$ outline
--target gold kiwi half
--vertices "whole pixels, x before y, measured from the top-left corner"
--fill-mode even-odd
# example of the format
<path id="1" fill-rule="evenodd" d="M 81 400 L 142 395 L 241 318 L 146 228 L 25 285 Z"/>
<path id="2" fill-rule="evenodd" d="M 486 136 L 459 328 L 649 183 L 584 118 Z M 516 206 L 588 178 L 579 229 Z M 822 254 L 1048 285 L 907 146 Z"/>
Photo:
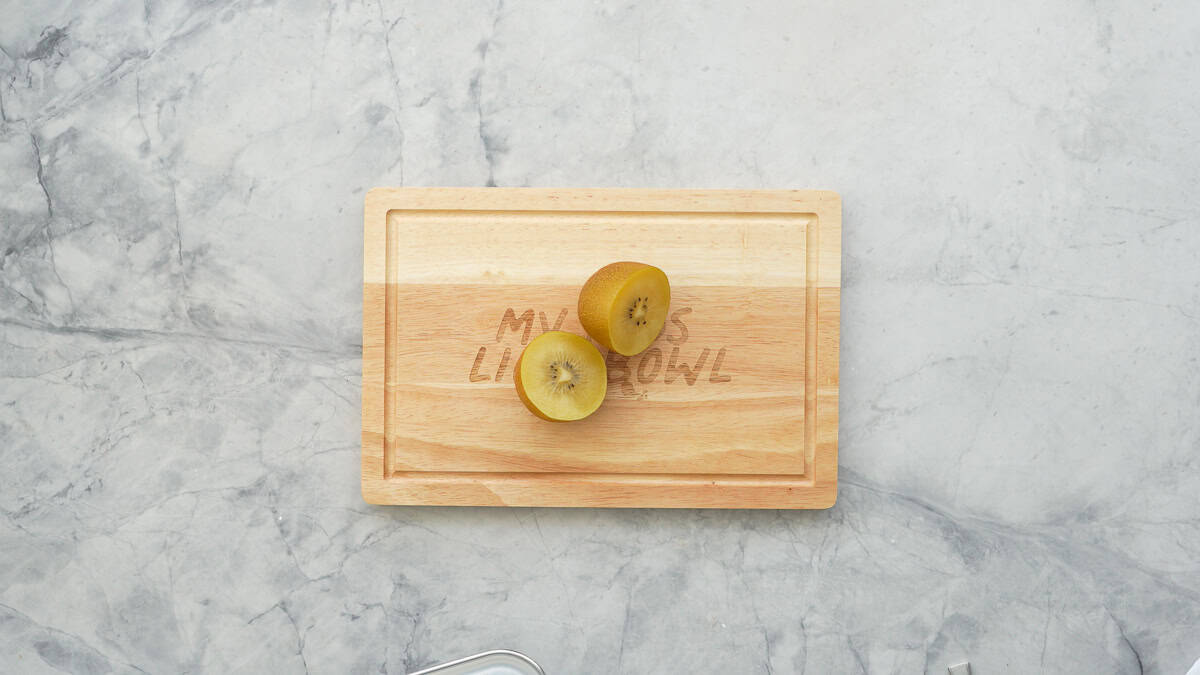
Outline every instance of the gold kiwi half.
<path id="1" fill-rule="evenodd" d="M 607 371 L 604 359 L 597 348 L 584 337 L 561 331 L 548 331 L 530 341 L 517 361 L 514 371 L 515 386 L 520 399 L 532 413 L 548 421 L 563 422 L 583 419 L 596 411 L 604 400 L 607 388 Z"/>
<path id="2" fill-rule="evenodd" d="M 606 348 L 626 356 L 636 355 L 651 345 L 661 332 L 668 314 L 671 293 L 668 278 L 661 269 L 647 264 L 635 262 L 617 262 L 602 267 L 585 282 L 578 299 L 578 311 L 581 323 L 591 337 Z"/>

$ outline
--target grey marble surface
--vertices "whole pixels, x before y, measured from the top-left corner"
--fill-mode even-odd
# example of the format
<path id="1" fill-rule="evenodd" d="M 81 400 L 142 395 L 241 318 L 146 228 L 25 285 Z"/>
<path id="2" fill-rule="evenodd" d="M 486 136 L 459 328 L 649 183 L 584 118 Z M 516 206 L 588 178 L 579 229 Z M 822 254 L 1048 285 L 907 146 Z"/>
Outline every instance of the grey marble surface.
<path id="1" fill-rule="evenodd" d="M 0 672 L 401 672 L 493 647 L 524 650 L 552 673 L 938 673 L 967 658 L 977 673 L 1183 673 L 1200 653 L 1200 8 L 1189 2 L 844 3 L 374 2 L 4 2 L 0 8 Z M 829 512 L 746 512 L 377 508 L 363 504 L 358 487 L 362 196 L 371 185 L 818 187 L 840 190 L 845 201 L 840 502 Z"/>

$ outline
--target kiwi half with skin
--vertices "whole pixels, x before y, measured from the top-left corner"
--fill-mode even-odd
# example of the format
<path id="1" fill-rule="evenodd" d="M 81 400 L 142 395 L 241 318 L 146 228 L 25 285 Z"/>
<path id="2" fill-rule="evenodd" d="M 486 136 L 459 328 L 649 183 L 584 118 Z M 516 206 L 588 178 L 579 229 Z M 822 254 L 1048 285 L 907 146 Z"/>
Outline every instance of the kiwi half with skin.
<path id="1" fill-rule="evenodd" d="M 603 357 L 593 344 L 581 336 L 561 331 L 548 331 L 530 341 L 519 358 L 514 369 L 514 381 L 518 395 L 527 408 L 538 417 L 552 422 L 564 422 L 582 419 L 596 411 L 604 400 L 607 388 L 607 368 Z"/>
<path id="2" fill-rule="evenodd" d="M 670 285 L 666 274 L 657 267 L 637 262 L 617 262 L 602 267 L 589 278 L 582 288 L 578 302 L 578 311 L 581 323 L 591 337 L 606 348 L 626 356 L 636 355 L 651 345 L 661 332 L 668 314 L 670 299 Z"/>

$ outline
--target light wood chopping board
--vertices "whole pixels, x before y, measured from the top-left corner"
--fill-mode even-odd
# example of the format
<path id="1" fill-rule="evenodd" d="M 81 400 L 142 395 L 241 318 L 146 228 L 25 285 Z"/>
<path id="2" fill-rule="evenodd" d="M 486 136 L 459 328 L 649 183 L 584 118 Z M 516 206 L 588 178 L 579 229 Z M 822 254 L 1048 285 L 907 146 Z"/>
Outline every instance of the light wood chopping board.
<path id="1" fill-rule="evenodd" d="M 841 198 L 826 191 L 706 191 L 613 189 L 377 188 L 365 200 L 362 461 L 363 496 L 371 504 L 438 505 L 774 508 L 826 508 L 836 500 Z M 585 420 L 560 425 L 531 416 L 515 394 L 511 372 L 525 344 L 545 330 L 561 329 L 585 335 L 575 311 L 580 286 L 597 268 L 620 259 L 645 262 L 664 269 L 673 289 L 665 331 L 650 349 L 632 358 L 607 353 L 609 392 L 602 408 Z"/>

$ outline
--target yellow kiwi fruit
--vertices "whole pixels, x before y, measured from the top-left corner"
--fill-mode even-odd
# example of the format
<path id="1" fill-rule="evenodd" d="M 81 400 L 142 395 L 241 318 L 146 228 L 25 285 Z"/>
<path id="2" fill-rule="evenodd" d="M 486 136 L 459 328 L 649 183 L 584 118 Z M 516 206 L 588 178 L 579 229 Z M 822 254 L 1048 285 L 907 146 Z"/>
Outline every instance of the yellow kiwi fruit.
<path id="1" fill-rule="evenodd" d="M 563 331 L 548 331 L 535 338 L 525 347 L 515 366 L 514 379 L 516 390 L 522 402 L 535 415 L 551 422 L 565 422 L 583 419 L 596 411 L 604 400 L 607 388 L 607 370 L 604 358 L 596 347 L 584 337 Z"/>
<path id="2" fill-rule="evenodd" d="M 583 327 L 594 340 L 610 350 L 626 356 L 636 355 L 651 345 L 661 332 L 667 318 L 670 301 L 670 285 L 666 274 L 657 267 L 637 262 L 615 262 L 599 269 L 584 284 L 578 300 L 578 314 Z"/>

